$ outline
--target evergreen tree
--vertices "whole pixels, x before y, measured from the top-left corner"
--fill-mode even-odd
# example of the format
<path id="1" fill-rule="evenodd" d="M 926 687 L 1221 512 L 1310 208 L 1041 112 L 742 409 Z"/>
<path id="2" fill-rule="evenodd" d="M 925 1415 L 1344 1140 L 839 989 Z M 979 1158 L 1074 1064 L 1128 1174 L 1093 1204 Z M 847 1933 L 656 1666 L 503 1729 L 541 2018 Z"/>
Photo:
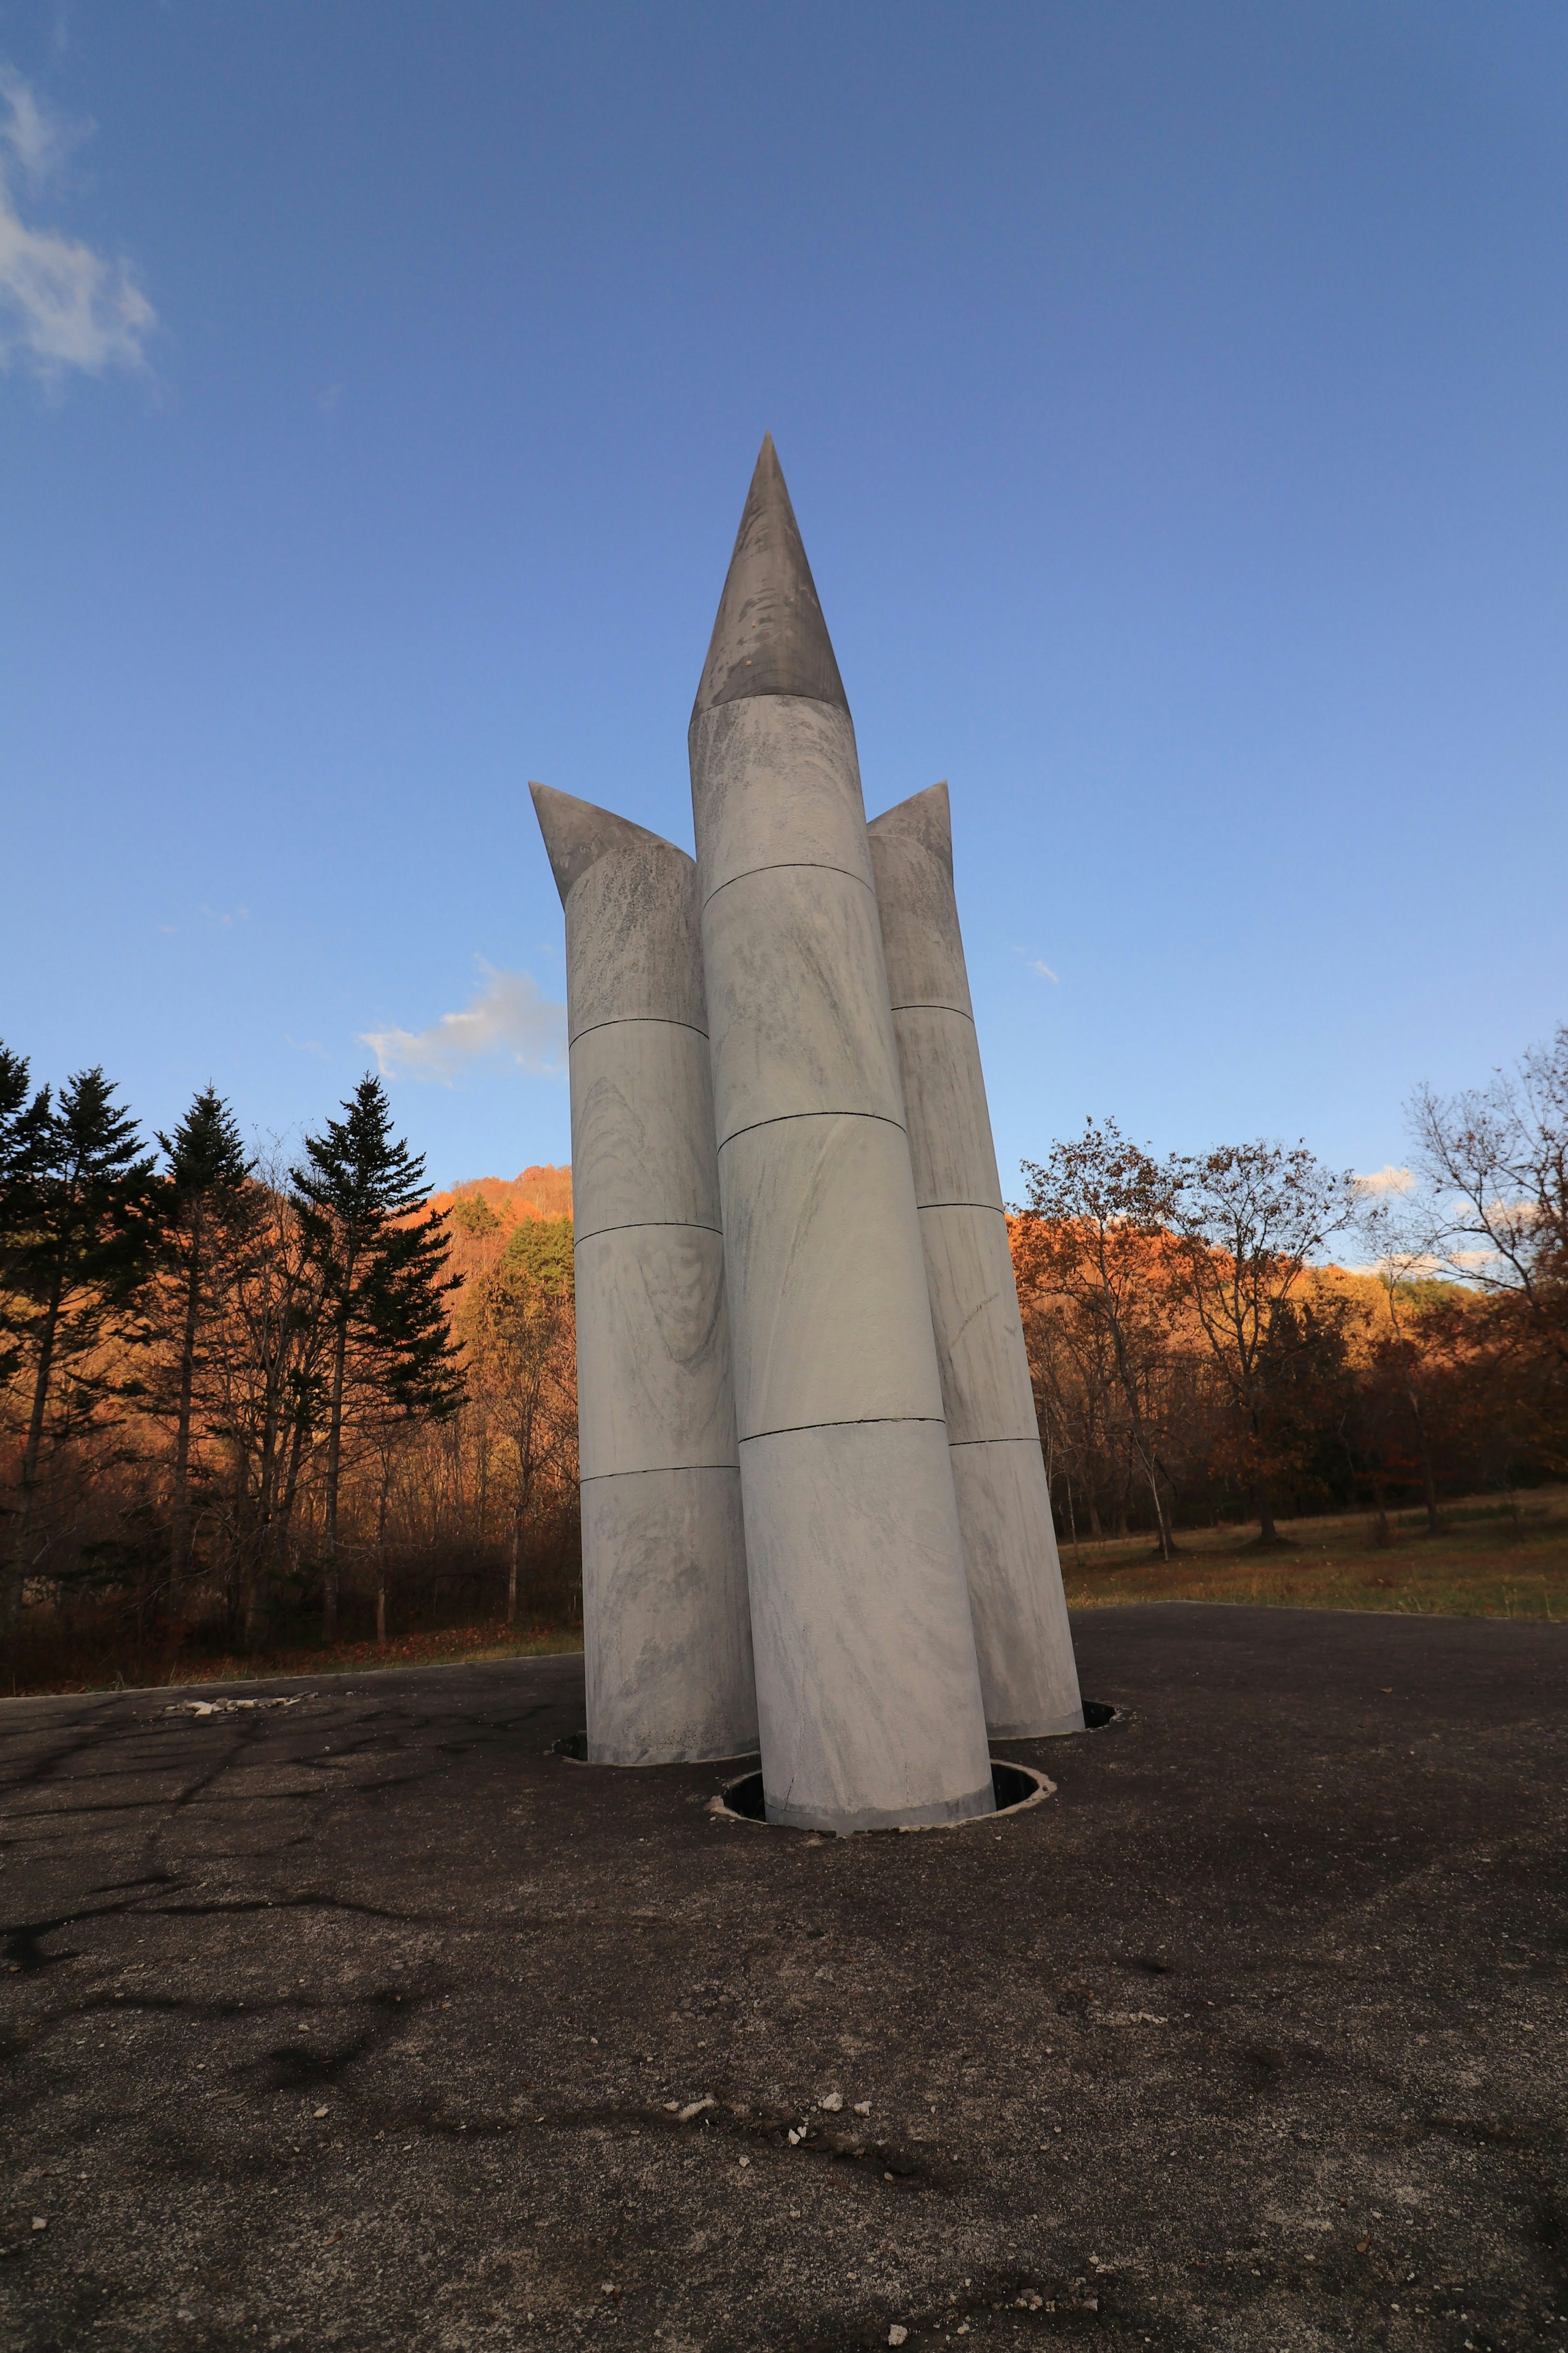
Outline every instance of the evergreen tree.
<path id="1" fill-rule="evenodd" d="M 574 1299 L 574 1222 L 570 1215 L 549 1219 L 524 1217 L 515 1227 L 507 1242 L 504 1257 L 507 1266 L 521 1270 L 547 1289 Z"/>
<path id="2" fill-rule="evenodd" d="M 0 1044 L 0 1385 L 7 1384 L 17 1371 L 23 1354 L 22 1334 L 27 1323 L 26 1303 L 17 1296 L 14 1275 L 31 1220 L 27 1181 L 35 1170 L 52 1110 L 49 1090 L 42 1089 L 28 1102 L 28 1061 Z"/>
<path id="3" fill-rule="evenodd" d="M 171 1136 L 157 1134 L 169 1168 L 160 1190 L 160 1288 L 150 1312 L 147 1335 L 157 1349 L 147 1400 L 151 1410 L 172 1422 L 174 1434 L 169 1565 L 170 1598 L 176 1600 L 189 1571 L 192 1540 L 191 1447 L 195 1400 L 207 1329 L 229 1302 L 237 1253 L 244 1249 L 257 1223 L 251 1167 L 232 1110 L 209 1082 Z"/>
<path id="4" fill-rule="evenodd" d="M 449 1245 L 444 1217 L 421 1214 L 431 1192 L 422 1159 L 393 1134 L 390 1106 L 379 1078 L 368 1073 L 321 1136 L 306 1136 L 306 1158 L 290 1172 L 309 1248 L 320 1268 L 332 1339 L 325 1405 L 323 1639 L 336 1637 L 340 1582 L 339 1501 L 346 1437 L 387 1417 L 437 1421 L 455 1412 L 463 1394 L 457 1349 L 450 1339 L 445 1301 L 458 1279 L 447 1273 Z"/>
<path id="5" fill-rule="evenodd" d="M 6 1277 L 18 1311 L 22 1361 L 32 1372 L 5 1607 L 9 1623 L 21 1612 L 46 1437 L 58 1445 L 84 1428 L 114 1385 L 98 1355 L 117 1311 L 125 1306 L 147 1274 L 156 1244 L 153 1160 L 144 1155 L 133 1116 L 114 1103 L 114 1088 L 99 1066 L 68 1079 L 55 1105 L 46 1092 L 26 1116 L 29 1132 L 9 1214 L 16 1229 Z"/>

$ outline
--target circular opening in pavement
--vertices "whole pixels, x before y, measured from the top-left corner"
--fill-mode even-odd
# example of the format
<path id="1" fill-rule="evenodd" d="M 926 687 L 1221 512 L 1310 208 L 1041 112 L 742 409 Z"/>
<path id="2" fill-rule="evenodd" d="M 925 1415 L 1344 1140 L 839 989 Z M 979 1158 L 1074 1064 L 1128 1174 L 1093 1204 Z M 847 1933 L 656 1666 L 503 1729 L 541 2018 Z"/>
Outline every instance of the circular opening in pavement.
<path id="1" fill-rule="evenodd" d="M 1055 1784 L 1037 1769 L 994 1757 L 990 1760 L 995 1804 L 992 1814 L 971 1817 L 969 1822 L 940 1826 L 958 1829 L 994 1820 L 1000 1815 L 1016 1813 L 1038 1804 L 1055 1793 Z M 768 1825 L 762 1772 L 752 1770 L 728 1785 L 711 1803 L 713 1810 L 739 1820 Z"/>
<path id="2" fill-rule="evenodd" d="M 1114 1704 L 1085 1700 L 1082 1704 L 1085 1730 L 1096 1730 L 1104 1728 L 1118 1719 L 1119 1711 Z"/>

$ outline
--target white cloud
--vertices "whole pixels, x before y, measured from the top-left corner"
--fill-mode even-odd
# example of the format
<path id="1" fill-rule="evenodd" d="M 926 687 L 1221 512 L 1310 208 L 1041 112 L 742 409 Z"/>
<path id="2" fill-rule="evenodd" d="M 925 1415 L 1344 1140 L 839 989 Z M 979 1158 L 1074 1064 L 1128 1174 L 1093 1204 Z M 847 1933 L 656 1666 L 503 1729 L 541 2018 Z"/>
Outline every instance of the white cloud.
<path id="1" fill-rule="evenodd" d="M 1408 1195 L 1415 1189 L 1415 1178 L 1411 1169 L 1396 1167 L 1390 1164 L 1377 1171 L 1354 1176 L 1353 1182 L 1356 1194 L 1363 1198 L 1384 1197 L 1390 1195 Z"/>
<path id="2" fill-rule="evenodd" d="M 1376 1271 L 1382 1274 L 1392 1274 L 1396 1280 L 1410 1280 L 1440 1274 L 1451 1261 L 1428 1251 L 1398 1252 L 1375 1261 Z"/>
<path id="3" fill-rule="evenodd" d="M 565 1008 L 544 998 L 530 975 L 500 971 L 479 960 L 483 981 L 469 1005 L 461 1011 L 447 1014 L 420 1034 L 396 1029 L 361 1034 L 360 1041 L 374 1050 L 383 1075 L 405 1075 L 448 1085 L 464 1067 L 499 1056 L 531 1072 L 557 1074 L 563 1066 L 565 1042 Z"/>
<path id="4" fill-rule="evenodd" d="M 56 172 L 68 150 L 82 133 L 68 132 L 63 123 L 47 111 L 24 79 L 7 67 L 0 66 L 0 99 L 6 110 L 5 121 L 0 124 L 0 142 L 29 177 L 38 181 Z"/>
<path id="5" fill-rule="evenodd" d="M 11 69 L 0 67 L 0 368 L 18 361 L 50 384 L 73 368 L 96 375 L 110 366 L 142 368 L 145 342 L 156 322 L 154 311 L 123 260 L 111 261 L 59 230 L 32 226 L 21 216 L 12 192 L 13 174 L 41 185 L 56 170 L 73 136 L 47 112 L 27 84 Z"/>
<path id="6" fill-rule="evenodd" d="M 1042 960 L 1030 955 L 1027 951 L 1021 949 L 1014 950 L 1024 962 L 1027 970 L 1036 976 L 1059 985 L 1059 977 L 1050 966 Z"/>

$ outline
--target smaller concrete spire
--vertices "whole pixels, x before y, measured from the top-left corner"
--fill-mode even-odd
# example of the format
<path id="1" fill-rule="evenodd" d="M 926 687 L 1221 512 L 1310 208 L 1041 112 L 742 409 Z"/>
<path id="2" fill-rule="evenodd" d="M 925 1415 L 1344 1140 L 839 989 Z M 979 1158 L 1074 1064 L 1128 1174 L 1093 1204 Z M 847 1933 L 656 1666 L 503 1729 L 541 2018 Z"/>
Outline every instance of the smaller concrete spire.
<path id="1" fill-rule="evenodd" d="M 943 780 L 905 800 L 871 822 L 869 831 L 878 839 L 895 838 L 913 839 L 938 860 L 951 880 L 953 871 L 949 787 Z"/>
<path id="2" fill-rule="evenodd" d="M 765 436 L 745 503 L 692 714 L 693 721 L 720 705 L 756 696 L 792 696 L 847 708 L 847 697 L 773 439 Z"/>
<path id="3" fill-rule="evenodd" d="M 533 781 L 529 786 L 563 905 L 576 881 L 608 851 L 639 842 L 662 844 L 660 838 L 614 813 Z"/>

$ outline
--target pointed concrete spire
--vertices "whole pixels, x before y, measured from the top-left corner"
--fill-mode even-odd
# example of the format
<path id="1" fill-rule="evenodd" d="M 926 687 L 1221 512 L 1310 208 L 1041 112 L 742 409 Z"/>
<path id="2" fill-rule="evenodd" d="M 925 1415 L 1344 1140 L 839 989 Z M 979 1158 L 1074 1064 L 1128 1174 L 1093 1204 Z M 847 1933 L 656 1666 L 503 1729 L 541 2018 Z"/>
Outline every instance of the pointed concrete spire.
<path id="1" fill-rule="evenodd" d="M 1023 1738 L 1079 1731 L 1083 1720 L 1005 1210 L 989 1120 L 953 885 L 948 792 L 943 783 L 913 797 L 872 821 L 868 833 L 946 1424 L 986 1718 L 993 1737 Z"/>
<path id="2" fill-rule="evenodd" d="M 574 1221 L 575 1327 L 588 1758 L 625 1766 L 727 1757 L 755 1747 L 757 1721 L 725 1293 L 720 1196 L 694 860 L 681 849 L 607 810 L 536 784 L 530 787 L 564 910 Z"/>
<path id="3" fill-rule="evenodd" d="M 563 905 L 578 879 L 611 849 L 640 841 L 660 842 L 660 838 L 614 813 L 533 781 L 529 786 Z"/>
<path id="4" fill-rule="evenodd" d="M 771 434 L 764 438 L 746 501 L 692 714 L 694 720 L 716 706 L 755 696 L 794 696 L 848 709 L 845 691 Z"/>
<path id="5" fill-rule="evenodd" d="M 942 781 L 903 801 L 870 822 L 869 830 L 874 839 L 901 838 L 913 839 L 938 860 L 950 878 L 953 875 L 948 783 Z"/>

